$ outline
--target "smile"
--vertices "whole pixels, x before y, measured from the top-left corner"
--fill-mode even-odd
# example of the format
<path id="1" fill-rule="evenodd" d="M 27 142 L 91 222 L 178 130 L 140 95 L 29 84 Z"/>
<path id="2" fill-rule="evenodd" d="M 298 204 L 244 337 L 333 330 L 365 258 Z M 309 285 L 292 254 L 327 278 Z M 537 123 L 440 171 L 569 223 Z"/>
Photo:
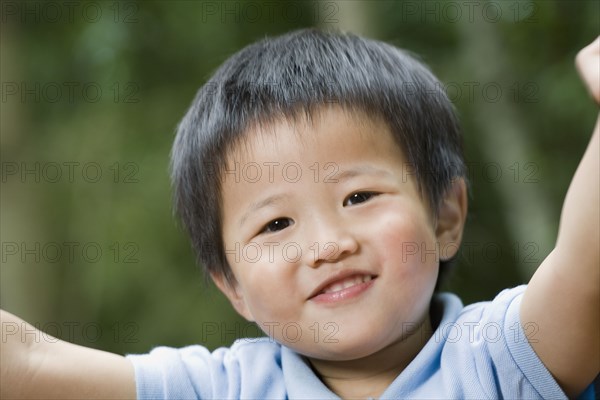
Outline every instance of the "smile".
<path id="1" fill-rule="evenodd" d="M 316 291 L 316 294 L 309 298 L 311 300 L 320 303 L 334 303 L 356 297 L 372 286 L 374 280 L 376 276 L 368 274 L 356 274 L 355 274 L 337 279 L 332 282 L 327 283 L 320 289 Z"/>
<path id="2" fill-rule="evenodd" d="M 366 282 L 371 281 L 372 277 L 371 275 L 355 275 L 357 276 L 347 278 L 342 281 L 338 281 L 331 284 L 324 288 L 321 293 L 327 293 L 338 292 L 353 286 Z"/>

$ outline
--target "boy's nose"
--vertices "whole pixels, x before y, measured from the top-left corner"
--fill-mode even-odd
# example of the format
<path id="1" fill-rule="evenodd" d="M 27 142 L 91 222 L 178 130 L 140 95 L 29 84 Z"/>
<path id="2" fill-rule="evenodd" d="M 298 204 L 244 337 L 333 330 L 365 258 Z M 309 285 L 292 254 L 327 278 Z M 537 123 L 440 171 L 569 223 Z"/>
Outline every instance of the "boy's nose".
<path id="1" fill-rule="evenodd" d="M 326 224 L 321 220 L 315 229 L 319 232 L 312 237 L 314 238 L 309 244 L 306 262 L 310 267 L 314 268 L 318 267 L 323 263 L 329 263 L 338 261 L 356 252 L 359 248 L 359 244 L 353 233 L 342 225 L 338 224 Z"/>

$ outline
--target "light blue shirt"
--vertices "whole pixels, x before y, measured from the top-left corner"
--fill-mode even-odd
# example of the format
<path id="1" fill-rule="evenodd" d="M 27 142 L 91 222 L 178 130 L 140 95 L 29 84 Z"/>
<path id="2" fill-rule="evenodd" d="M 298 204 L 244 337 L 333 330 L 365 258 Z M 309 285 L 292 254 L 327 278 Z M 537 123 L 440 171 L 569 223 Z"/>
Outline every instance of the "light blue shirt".
<path id="1" fill-rule="evenodd" d="M 456 295 L 445 293 L 435 295 L 433 301 L 442 311 L 440 322 L 432 337 L 409 365 L 391 384 L 382 395 L 381 399 L 433 398 L 447 399 L 522 398 L 566 399 L 567 397 L 537 356 L 525 337 L 524 330 L 534 335 L 529 339 L 535 339 L 535 324 L 521 326 L 519 315 L 520 304 L 526 285 L 502 291 L 493 301 L 478 303 L 465 307 Z M 268 338 L 238 340 L 229 348 L 220 348 L 211 353 L 203 346 L 191 346 L 179 349 L 159 347 L 144 355 L 127 355 L 134 365 L 138 399 L 340 399 L 317 378 L 304 357 Z M 594 398 L 594 390 L 591 385 L 580 398 Z"/>

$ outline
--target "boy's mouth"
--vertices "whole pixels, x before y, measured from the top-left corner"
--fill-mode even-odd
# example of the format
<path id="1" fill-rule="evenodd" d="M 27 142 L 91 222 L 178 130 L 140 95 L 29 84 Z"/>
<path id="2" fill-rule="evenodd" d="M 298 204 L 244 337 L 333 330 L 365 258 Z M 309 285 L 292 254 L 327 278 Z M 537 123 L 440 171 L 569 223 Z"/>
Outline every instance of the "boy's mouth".
<path id="1" fill-rule="evenodd" d="M 354 286 L 361 283 L 370 281 L 373 277 L 370 275 L 357 275 L 344 279 L 341 281 L 337 281 L 329 285 L 322 290 L 319 294 L 324 293 L 338 292 L 349 287 Z"/>
<path id="2" fill-rule="evenodd" d="M 310 296 L 309 299 L 319 299 L 323 300 L 327 299 L 332 300 L 340 300 L 357 291 L 364 287 L 364 288 L 368 287 L 377 276 L 372 274 L 353 271 L 342 271 L 324 282 L 315 289 Z"/>

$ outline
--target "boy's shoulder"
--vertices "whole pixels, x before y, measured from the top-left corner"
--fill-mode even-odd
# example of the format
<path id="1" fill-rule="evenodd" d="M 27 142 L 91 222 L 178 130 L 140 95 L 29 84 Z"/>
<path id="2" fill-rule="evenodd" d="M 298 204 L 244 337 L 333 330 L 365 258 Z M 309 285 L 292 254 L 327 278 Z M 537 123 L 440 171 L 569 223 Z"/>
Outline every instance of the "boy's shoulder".
<path id="1" fill-rule="evenodd" d="M 437 397 L 441 395 L 451 398 L 567 398 L 528 342 L 536 335 L 531 335 L 536 326 L 520 323 L 520 305 L 526 286 L 522 286 L 503 290 L 493 300 L 474 303 L 465 307 L 459 297 L 451 293 L 438 293 L 433 296 L 431 308 L 434 327 L 430 339 L 413 360 L 384 393 L 382 397 Z M 521 385 L 513 384 L 521 381 Z"/>
<path id="2" fill-rule="evenodd" d="M 212 351 L 203 346 L 193 345 L 181 348 L 157 347 L 147 354 L 126 356 L 134 366 L 138 398 L 176 398 L 180 399 L 215 398 L 235 398 L 246 397 L 250 394 L 255 398 L 281 398 L 285 393 L 281 363 L 281 345 L 268 338 L 249 338 L 236 340 L 231 347 L 222 347 Z"/>
<path id="3" fill-rule="evenodd" d="M 431 316 L 434 327 L 434 339 L 436 339 L 435 334 L 441 335 L 445 334 L 444 340 L 448 340 L 448 331 L 455 329 L 463 325 L 474 330 L 477 328 L 484 328 L 485 324 L 498 325 L 498 326 L 508 319 L 519 318 L 519 305 L 527 285 L 522 285 L 513 288 L 505 289 L 500 292 L 491 300 L 481 301 L 469 304 L 465 306 L 460 298 L 457 294 L 449 292 L 443 292 L 434 294 L 431 304 Z M 450 340 L 450 343 L 458 341 L 458 337 L 456 341 Z"/>
<path id="4" fill-rule="evenodd" d="M 532 347 L 532 343 L 537 343 L 540 327 L 536 323 L 522 318 L 521 305 L 527 285 L 521 285 L 516 287 L 502 290 L 490 301 L 477 302 L 463 307 L 452 322 L 441 322 L 435 332 L 440 336 L 431 339 L 445 343 L 440 349 L 441 355 L 440 371 L 450 372 L 459 378 L 472 377 L 472 384 L 481 384 L 481 389 L 493 398 L 500 394 L 505 398 L 568 398 Z M 600 391 L 600 374 L 577 399 L 584 399 L 598 398 Z M 515 386 L 513 382 L 521 382 L 521 386 Z M 455 296 L 443 292 L 442 296 Z"/>
<path id="5" fill-rule="evenodd" d="M 516 287 L 504 289 L 501 291 L 491 300 L 480 301 L 463 306 L 457 318 L 474 318 L 478 316 L 481 318 L 485 318 L 486 314 L 495 310 L 500 313 L 503 310 L 507 311 L 508 309 L 514 301 L 519 301 L 528 286 L 524 284 Z M 442 295 L 448 295 L 448 294 L 456 296 L 456 295 L 448 293 L 442 293 Z"/>

